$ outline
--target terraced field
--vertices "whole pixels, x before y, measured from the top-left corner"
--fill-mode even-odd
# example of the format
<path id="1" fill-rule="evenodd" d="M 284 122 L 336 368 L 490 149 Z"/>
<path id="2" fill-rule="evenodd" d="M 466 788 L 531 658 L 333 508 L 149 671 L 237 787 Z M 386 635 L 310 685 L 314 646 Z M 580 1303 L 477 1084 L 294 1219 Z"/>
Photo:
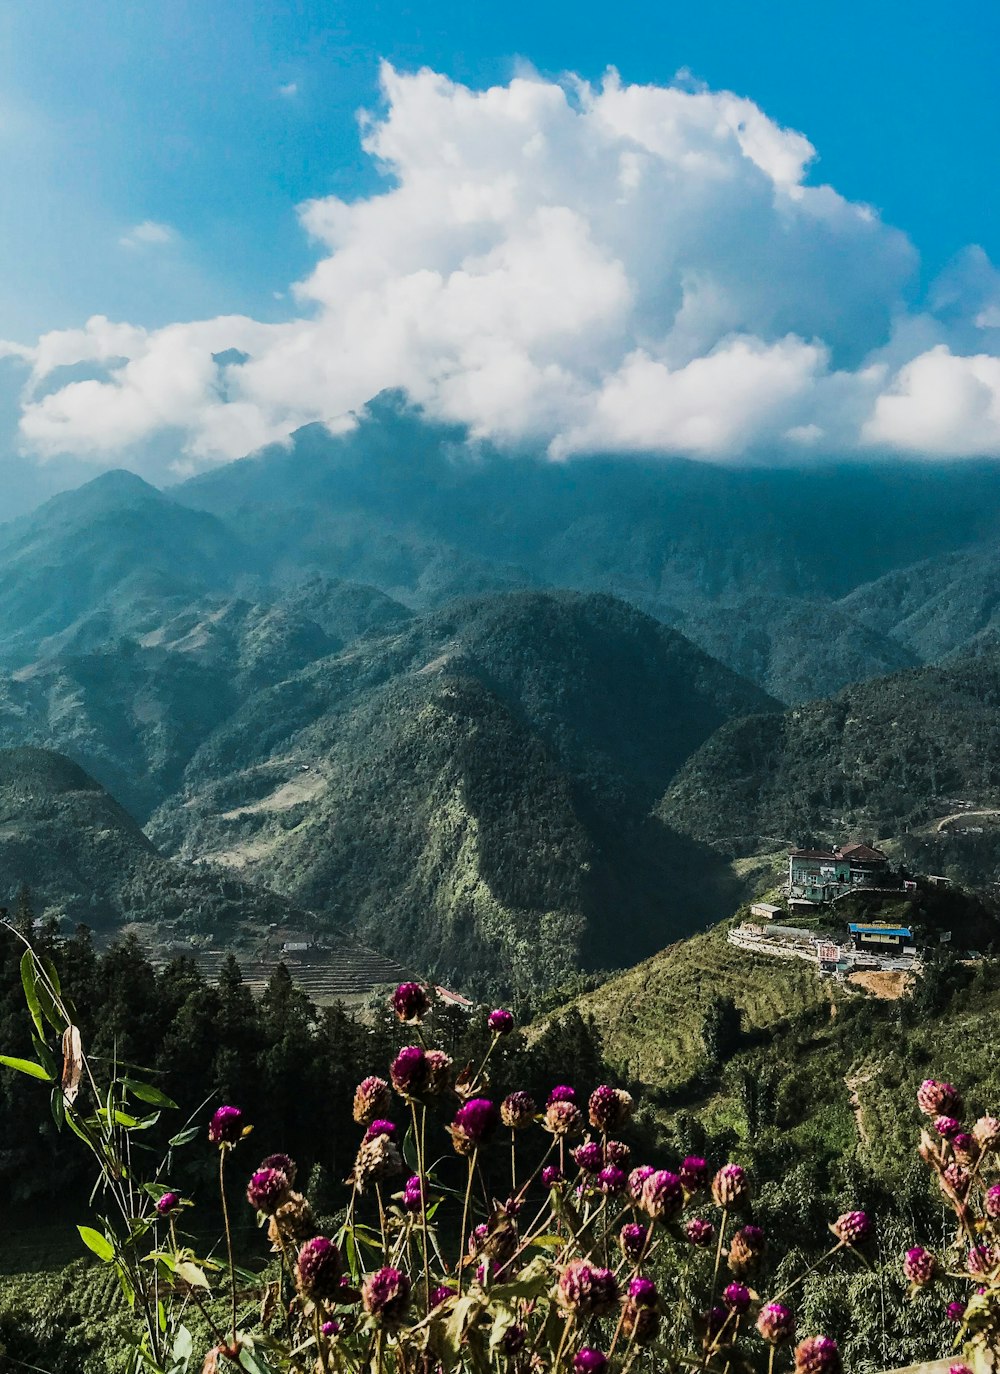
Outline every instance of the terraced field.
<path id="1" fill-rule="evenodd" d="M 837 992 L 807 965 L 755 957 L 728 944 L 724 928 L 718 928 L 670 947 L 574 1003 L 583 1016 L 592 1016 L 603 1034 L 605 1052 L 610 1062 L 630 1078 L 668 1089 L 687 1080 L 702 1058 L 701 1026 L 705 1011 L 713 995 L 731 996 L 743 1012 L 746 1028 L 770 1028 L 814 1005 L 829 1005 Z"/>

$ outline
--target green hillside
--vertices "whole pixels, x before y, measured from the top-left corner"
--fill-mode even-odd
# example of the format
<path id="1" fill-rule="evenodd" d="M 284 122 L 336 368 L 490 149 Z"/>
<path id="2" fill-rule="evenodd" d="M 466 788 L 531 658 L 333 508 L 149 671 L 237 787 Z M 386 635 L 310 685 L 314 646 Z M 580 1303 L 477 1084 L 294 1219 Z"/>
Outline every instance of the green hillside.
<path id="1" fill-rule="evenodd" d="M 837 839 L 855 833 L 884 838 L 901 835 L 958 809 L 953 802 L 969 803 L 972 810 L 1000 805 L 1000 658 L 986 654 L 947 666 L 902 673 L 850 688 L 827 700 L 808 703 L 778 715 L 754 716 L 728 722 L 687 761 L 669 788 L 658 812 L 670 825 L 737 855 L 759 847 Z"/>

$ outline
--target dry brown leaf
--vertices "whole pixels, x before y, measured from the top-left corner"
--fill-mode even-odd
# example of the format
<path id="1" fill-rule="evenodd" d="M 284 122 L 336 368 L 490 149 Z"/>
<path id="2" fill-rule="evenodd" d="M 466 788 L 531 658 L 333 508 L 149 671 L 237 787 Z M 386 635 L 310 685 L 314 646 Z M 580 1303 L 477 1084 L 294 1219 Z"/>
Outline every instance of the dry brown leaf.
<path id="1" fill-rule="evenodd" d="M 64 1099 L 68 1105 L 73 1105 L 78 1094 L 83 1070 L 83 1056 L 81 1036 L 78 1027 L 70 1023 L 63 1034 L 62 1045 L 63 1058 L 62 1087 Z"/>

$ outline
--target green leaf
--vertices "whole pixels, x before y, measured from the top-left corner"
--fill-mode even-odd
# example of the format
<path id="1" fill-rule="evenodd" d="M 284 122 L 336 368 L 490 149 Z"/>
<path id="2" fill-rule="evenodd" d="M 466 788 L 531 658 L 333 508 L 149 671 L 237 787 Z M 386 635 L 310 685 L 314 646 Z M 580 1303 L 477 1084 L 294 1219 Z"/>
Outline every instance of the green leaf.
<path id="1" fill-rule="evenodd" d="M 178 1261 L 175 1267 L 175 1272 L 178 1278 L 193 1287 L 209 1289 L 210 1285 L 204 1272 L 199 1266 L 188 1260 Z"/>
<path id="2" fill-rule="evenodd" d="M 182 1325 L 178 1329 L 171 1352 L 173 1360 L 183 1366 L 190 1361 L 193 1354 L 194 1346 L 193 1335 L 187 1327 Z"/>
<path id="3" fill-rule="evenodd" d="M 99 1258 L 105 1262 L 111 1262 L 114 1258 L 114 1246 L 105 1235 L 90 1227 L 78 1226 L 78 1231 L 85 1245 Z"/>
<path id="4" fill-rule="evenodd" d="M 35 958 L 32 950 L 26 949 L 20 960 L 20 975 L 26 1002 L 39 1036 L 44 1036 L 44 1029 L 40 1004 L 37 991 L 37 979 L 35 965 Z"/>
<path id="5" fill-rule="evenodd" d="M 61 995 L 61 981 L 56 966 L 49 957 L 42 955 L 40 961 L 52 987 L 57 995 Z"/>
<path id="6" fill-rule="evenodd" d="M 137 1080 L 126 1078 L 122 1080 L 124 1087 L 137 1099 L 148 1104 L 169 1109 L 177 1109 L 177 1104 L 165 1094 L 153 1086 Z"/>
<path id="7" fill-rule="evenodd" d="M 50 1096 L 50 1108 L 53 1119 L 57 1128 L 61 1130 L 65 1120 L 65 1106 L 63 1093 L 60 1085 L 54 1087 Z"/>
<path id="8" fill-rule="evenodd" d="M 189 1127 L 170 1138 L 168 1144 L 170 1148 L 177 1148 L 189 1143 L 199 1135 L 200 1129 L 197 1125 Z"/>
<path id="9" fill-rule="evenodd" d="M 54 1056 L 46 1043 L 42 1040 L 32 1035 L 32 1041 L 37 1057 L 50 1079 L 55 1079 L 57 1075 L 57 1068 Z"/>
<path id="10" fill-rule="evenodd" d="M 41 1065 L 33 1061 L 6 1055 L 0 1055 L 0 1065 L 20 1072 L 37 1079 L 48 1082 L 53 1082 L 52 1078 Z"/>

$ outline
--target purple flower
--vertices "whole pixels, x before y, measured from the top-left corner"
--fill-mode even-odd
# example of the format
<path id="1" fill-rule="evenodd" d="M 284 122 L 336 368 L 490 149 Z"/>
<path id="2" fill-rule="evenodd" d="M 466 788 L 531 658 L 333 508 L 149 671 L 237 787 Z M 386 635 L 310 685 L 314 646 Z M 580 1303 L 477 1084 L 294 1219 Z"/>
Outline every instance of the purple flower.
<path id="1" fill-rule="evenodd" d="M 523 1091 L 517 1091 L 508 1095 L 501 1104 L 500 1113 L 503 1124 L 513 1130 L 524 1129 L 532 1123 L 536 1113 L 536 1104 L 530 1095 Z"/>
<path id="2" fill-rule="evenodd" d="M 495 1035 L 502 1036 L 509 1034 L 514 1026 L 514 1017 L 509 1010 L 499 1008 L 492 1011 L 488 1017 L 488 1025 Z"/>
<path id="3" fill-rule="evenodd" d="M 954 1117 L 946 1115 L 938 1115 L 933 1122 L 933 1127 L 938 1134 L 944 1138 L 950 1140 L 962 1131 L 962 1123 Z"/>
<path id="4" fill-rule="evenodd" d="M 484 1242 L 488 1239 L 490 1232 L 489 1226 L 485 1223 L 481 1223 L 474 1227 L 469 1236 L 468 1241 L 468 1251 L 470 1255 L 476 1255 Z"/>
<path id="5" fill-rule="evenodd" d="M 604 1158 L 606 1163 L 615 1165 L 622 1169 L 627 1169 L 631 1158 L 631 1151 L 628 1145 L 618 1140 L 610 1139 L 605 1142 L 604 1149 Z"/>
<path id="6" fill-rule="evenodd" d="M 973 1374 L 973 1372 L 969 1366 L 962 1362 L 958 1362 L 949 1366 L 949 1374 Z"/>
<path id="7" fill-rule="evenodd" d="M 425 988 L 417 982 L 404 982 L 397 986 L 392 999 L 392 1005 L 398 1020 L 405 1024 L 415 1024 L 422 1020 L 430 1009 L 431 1003 Z"/>
<path id="8" fill-rule="evenodd" d="M 688 1156 L 683 1160 L 680 1170 L 680 1176 L 683 1188 L 690 1195 L 704 1190 L 708 1185 L 709 1173 L 707 1161 L 700 1157 L 694 1156 Z"/>
<path id="9" fill-rule="evenodd" d="M 289 1197 L 290 1187 L 287 1176 L 279 1169 L 268 1167 L 259 1169 L 251 1176 L 247 1189 L 247 1199 L 256 1211 L 273 1216 Z"/>
<path id="10" fill-rule="evenodd" d="M 380 1115 L 384 1115 L 390 1109 L 392 1101 L 388 1082 L 384 1079 L 376 1076 L 368 1076 L 356 1087 L 353 1104 L 353 1119 L 359 1124 L 365 1124 Z"/>
<path id="11" fill-rule="evenodd" d="M 451 1125 L 448 1129 L 456 1152 L 462 1155 L 470 1155 L 478 1148 L 489 1140 L 496 1128 L 498 1116 L 496 1107 L 490 1100 L 483 1098 L 472 1098 L 459 1108 Z"/>
<path id="12" fill-rule="evenodd" d="M 955 1324 L 960 1324 L 964 1319 L 966 1304 L 958 1300 L 947 1303 L 946 1312 L 947 1319 Z"/>
<path id="13" fill-rule="evenodd" d="M 628 1191 L 630 1199 L 637 1205 L 641 1203 L 643 1187 L 646 1181 L 655 1171 L 651 1166 L 642 1165 L 637 1167 L 630 1172 L 628 1179 Z"/>
<path id="14" fill-rule="evenodd" d="M 715 1306 L 702 1318 L 705 1331 L 705 1345 L 709 1346 L 717 1342 L 721 1345 L 727 1345 L 732 1343 L 732 1325 L 727 1310 L 721 1306 Z"/>
<path id="15" fill-rule="evenodd" d="M 322 1323 L 321 1330 L 322 1334 L 328 1338 L 334 1337 L 340 1333 L 341 1329 L 341 1325 L 339 1321 L 335 1319 Z"/>
<path id="16" fill-rule="evenodd" d="M 805 1338 L 795 1349 L 795 1374 L 839 1374 L 841 1367 L 841 1360 L 837 1342 L 823 1335 Z"/>
<path id="17" fill-rule="evenodd" d="M 668 1221 L 677 1216 L 683 1208 L 684 1198 L 679 1176 L 667 1170 L 656 1170 L 643 1183 L 641 1203 L 642 1210 L 654 1220 Z"/>
<path id="18" fill-rule="evenodd" d="M 758 1315 L 756 1325 L 758 1332 L 764 1340 L 773 1345 L 790 1343 L 795 1333 L 795 1320 L 793 1312 L 780 1302 L 771 1302 L 763 1306 Z"/>
<path id="19" fill-rule="evenodd" d="M 166 1216 L 171 1212 L 179 1207 L 181 1200 L 180 1195 L 172 1191 L 167 1191 L 156 1202 L 156 1211 L 162 1216 Z"/>
<path id="20" fill-rule="evenodd" d="M 365 1311 L 388 1325 L 398 1322 L 404 1315 L 409 1302 L 411 1286 L 409 1278 L 397 1268 L 386 1266 L 367 1276 L 362 1288 L 362 1301 Z"/>
<path id="21" fill-rule="evenodd" d="M 582 1347 L 575 1355 L 573 1359 L 574 1374 L 604 1374 L 608 1366 L 608 1358 L 601 1350 L 591 1347 Z"/>
<path id="22" fill-rule="evenodd" d="M 555 1135 L 565 1137 L 572 1137 L 581 1134 L 583 1127 L 583 1118 L 581 1112 L 571 1100 L 561 1098 L 549 1102 L 544 1115 L 543 1125 L 546 1130 Z"/>
<path id="23" fill-rule="evenodd" d="M 340 1254 L 335 1244 L 326 1237 L 318 1236 L 306 1242 L 300 1249 L 297 1260 L 297 1281 L 300 1291 L 307 1297 L 314 1299 L 331 1299 L 340 1287 L 342 1266 Z"/>
<path id="24" fill-rule="evenodd" d="M 949 1196 L 960 1201 L 964 1199 L 968 1191 L 971 1180 L 968 1169 L 954 1161 L 946 1167 L 939 1181 L 942 1190 Z"/>
<path id="25" fill-rule="evenodd" d="M 212 1116 L 207 1130 L 210 1143 L 233 1146 L 244 1134 L 243 1113 L 239 1108 L 232 1106 L 220 1106 Z"/>
<path id="26" fill-rule="evenodd" d="M 906 1278 L 912 1283 L 921 1287 L 931 1284 L 937 1276 L 938 1270 L 938 1262 L 934 1253 L 920 1246 L 916 1246 L 907 1250 L 903 1263 L 903 1271 Z"/>
<path id="27" fill-rule="evenodd" d="M 619 1234 L 619 1243 L 625 1257 L 634 1263 L 640 1259 L 646 1246 L 647 1228 L 638 1224 L 632 1223 L 624 1225 Z"/>
<path id="28" fill-rule="evenodd" d="M 990 1272 L 995 1262 L 995 1257 L 991 1246 L 975 1245 L 968 1250 L 966 1261 L 966 1266 L 969 1273 L 977 1277 L 981 1277 Z"/>
<path id="29" fill-rule="evenodd" d="M 543 1168 L 541 1175 L 541 1179 L 543 1187 L 550 1189 L 562 1183 L 564 1180 L 563 1174 L 559 1167 L 554 1165 Z"/>
<path id="30" fill-rule="evenodd" d="M 962 1114 L 962 1102 L 960 1094 L 950 1083 L 927 1079 L 921 1085 L 917 1092 L 917 1104 L 921 1111 L 927 1116 L 932 1118 L 943 1114 L 957 1116 Z"/>
<path id="31" fill-rule="evenodd" d="M 396 1132 L 397 1128 L 395 1123 L 390 1120 L 379 1118 L 371 1122 L 366 1131 L 364 1139 L 371 1140 L 378 1136 L 386 1136 L 392 1139 Z"/>
<path id="32" fill-rule="evenodd" d="M 627 1123 L 631 1115 L 633 1103 L 631 1095 L 624 1091 L 607 1085 L 599 1085 L 590 1095 L 588 1106 L 590 1123 L 604 1134 L 622 1129 Z"/>
<path id="33" fill-rule="evenodd" d="M 421 1211 L 423 1202 L 423 1188 L 421 1179 L 419 1175 L 412 1175 L 404 1185 L 403 1196 L 403 1206 L 406 1211 L 417 1212 Z"/>
<path id="34" fill-rule="evenodd" d="M 454 1296 L 454 1290 L 444 1285 L 440 1285 L 432 1289 L 430 1296 L 430 1306 L 433 1308 L 448 1300 L 450 1297 Z"/>
<path id="35" fill-rule="evenodd" d="M 727 1286 L 722 1295 L 724 1304 L 731 1310 L 739 1314 L 743 1314 L 749 1309 L 751 1298 L 750 1289 L 740 1282 L 732 1282 Z"/>
<path id="36" fill-rule="evenodd" d="M 872 1228 L 870 1220 L 864 1211 L 853 1211 L 840 1215 L 831 1227 L 838 1239 L 847 1244 L 854 1246 L 862 1243 L 870 1236 Z"/>
<path id="37" fill-rule="evenodd" d="M 610 1268 L 593 1268 L 591 1276 L 593 1303 L 592 1311 L 596 1316 L 608 1315 L 614 1310 L 617 1304 L 619 1295 L 617 1279 L 614 1273 Z"/>
<path id="38" fill-rule="evenodd" d="M 686 1237 L 691 1244 L 701 1248 L 709 1245 L 714 1238 L 715 1230 L 712 1224 L 700 1218 L 694 1217 L 687 1222 L 684 1229 Z"/>
<path id="39" fill-rule="evenodd" d="M 297 1164 L 286 1153 L 277 1153 L 264 1158 L 258 1167 L 260 1169 L 272 1168 L 284 1173 L 290 1185 L 294 1184 L 297 1171 Z"/>
<path id="40" fill-rule="evenodd" d="M 558 1085 L 551 1090 L 548 1097 L 546 1106 L 550 1106 L 557 1102 L 575 1102 L 576 1094 L 575 1089 L 566 1085 Z"/>
<path id="41" fill-rule="evenodd" d="M 989 1187 L 986 1193 L 985 1200 L 985 1209 L 988 1216 L 992 1219 L 1000 1219 L 1000 1184 L 994 1184 Z"/>
<path id="42" fill-rule="evenodd" d="M 612 1270 L 593 1267 L 588 1261 L 581 1259 L 570 1260 L 561 1272 L 556 1291 L 557 1301 L 564 1310 L 582 1316 L 604 1315 L 613 1310 L 618 1300 L 617 1280 Z"/>
<path id="43" fill-rule="evenodd" d="M 450 1056 L 438 1049 L 430 1049 L 425 1052 L 425 1057 L 428 1073 L 426 1091 L 432 1095 L 439 1095 L 449 1088 L 451 1084 L 453 1061 Z"/>
<path id="44" fill-rule="evenodd" d="M 647 1277 L 641 1276 L 636 1276 L 629 1282 L 628 1293 L 628 1298 L 638 1306 L 654 1306 L 659 1298 L 655 1282 Z"/>
<path id="45" fill-rule="evenodd" d="M 601 1169 L 604 1159 L 603 1151 L 600 1144 L 595 1141 L 589 1140 L 572 1151 L 571 1152 L 573 1160 L 583 1172 L 595 1174 Z"/>
<path id="46" fill-rule="evenodd" d="M 614 1165 L 607 1165 L 598 1173 L 598 1184 L 600 1191 L 606 1195 L 618 1195 L 625 1190 L 627 1180 L 624 1171 Z"/>
<path id="47" fill-rule="evenodd" d="M 728 1209 L 738 1207 L 748 1194 L 748 1182 L 745 1170 L 737 1164 L 726 1164 L 716 1174 L 712 1183 L 712 1194 L 714 1202 L 721 1208 Z"/>
<path id="48" fill-rule="evenodd" d="M 390 1078 L 393 1086 L 400 1095 L 406 1097 L 416 1096 L 428 1086 L 430 1075 L 430 1067 L 423 1047 L 410 1045 L 403 1048 L 397 1054 L 390 1067 Z"/>

